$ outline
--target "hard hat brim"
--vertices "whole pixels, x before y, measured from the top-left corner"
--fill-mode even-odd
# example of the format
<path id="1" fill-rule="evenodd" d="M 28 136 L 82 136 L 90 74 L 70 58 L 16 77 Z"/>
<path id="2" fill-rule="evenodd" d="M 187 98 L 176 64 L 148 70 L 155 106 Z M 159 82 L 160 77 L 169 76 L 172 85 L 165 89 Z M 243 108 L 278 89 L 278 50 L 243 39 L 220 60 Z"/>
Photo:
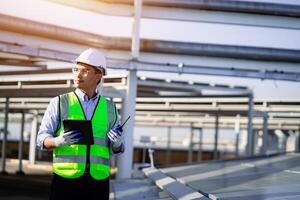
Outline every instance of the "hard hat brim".
<path id="1" fill-rule="evenodd" d="M 107 75 L 106 69 L 102 67 L 95 66 L 88 63 L 82 62 L 83 61 L 72 60 L 72 63 L 75 64 L 82 63 L 95 68 L 98 70 L 100 70 L 101 69 L 103 73 L 103 76 Z"/>

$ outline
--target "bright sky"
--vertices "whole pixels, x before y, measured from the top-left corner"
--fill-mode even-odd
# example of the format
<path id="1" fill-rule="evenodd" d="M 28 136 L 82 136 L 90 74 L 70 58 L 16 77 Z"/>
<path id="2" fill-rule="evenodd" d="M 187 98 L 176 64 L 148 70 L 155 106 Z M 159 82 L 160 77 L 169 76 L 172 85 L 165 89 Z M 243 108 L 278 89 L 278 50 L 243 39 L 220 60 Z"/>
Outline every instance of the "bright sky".
<path id="1" fill-rule="evenodd" d="M 206 43 L 242 45 L 294 49 L 300 49 L 300 39 L 299 41 L 300 30 L 258 27 L 235 25 L 221 24 L 177 21 L 142 19 L 141 24 L 141 37 L 143 38 L 167 40 Z M 107 16 L 58 4 L 41 0 L 28 0 L 24 1 L 18 0 L 0 0 L 0 13 L 21 17 L 33 20 L 94 33 L 103 35 L 118 36 L 123 36 L 130 37 L 132 30 L 132 19 L 128 17 Z M 300 2 L 290 0 L 289 3 L 300 4 Z M 273 2 L 284 2 L 286 1 L 274 0 Z"/>
<path id="2" fill-rule="evenodd" d="M 119 17 L 109 16 L 98 14 L 94 12 L 90 12 L 50 2 L 43 0 L 0 0 L 0 13 L 6 14 L 29 19 L 46 23 L 58 25 L 69 28 L 81 30 L 105 35 L 118 36 L 130 36 L 132 29 L 132 19 L 128 17 Z"/>

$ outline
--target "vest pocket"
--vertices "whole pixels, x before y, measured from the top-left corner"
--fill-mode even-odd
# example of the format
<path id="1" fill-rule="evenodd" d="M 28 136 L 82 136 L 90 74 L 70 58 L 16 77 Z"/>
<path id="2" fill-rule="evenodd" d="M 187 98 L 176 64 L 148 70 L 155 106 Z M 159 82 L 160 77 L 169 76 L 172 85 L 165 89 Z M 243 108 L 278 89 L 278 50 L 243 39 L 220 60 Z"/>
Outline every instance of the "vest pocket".
<path id="1" fill-rule="evenodd" d="M 91 176 L 95 179 L 98 180 L 104 179 L 108 177 L 109 177 L 110 173 L 110 166 L 99 164 L 91 164 L 90 171 Z"/>
<path id="2" fill-rule="evenodd" d="M 58 147 L 54 149 L 53 160 L 53 169 L 54 173 L 66 178 L 75 178 L 80 177 L 84 173 L 86 162 L 86 146 L 84 145 L 73 145 L 69 146 L 64 146 Z"/>
<path id="3" fill-rule="evenodd" d="M 53 166 L 53 171 L 54 173 L 59 175 L 65 178 L 77 178 L 83 175 L 85 167 L 85 163 L 54 163 Z"/>
<path id="4" fill-rule="evenodd" d="M 108 177 L 109 177 L 110 171 L 110 157 L 109 150 L 107 146 L 93 145 L 91 145 L 90 163 L 90 173 L 93 178 L 97 180 L 104 179 Z"/>

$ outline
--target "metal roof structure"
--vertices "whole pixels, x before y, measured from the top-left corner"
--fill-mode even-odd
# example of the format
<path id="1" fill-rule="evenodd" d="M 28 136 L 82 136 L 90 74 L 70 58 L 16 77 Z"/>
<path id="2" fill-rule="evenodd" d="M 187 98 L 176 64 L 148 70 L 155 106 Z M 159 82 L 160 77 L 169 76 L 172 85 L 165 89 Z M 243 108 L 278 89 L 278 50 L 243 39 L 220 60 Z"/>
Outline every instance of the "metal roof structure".
<path id="1" fill-rule="evenodd" d="M 300 50 L 292 41 L 300 30 L 300 25 L 298 19 L 300 7 L 296 5 L 292 5 L 245 1 L 222 1 L 218 0 L 208 1 L 175 1 L 169 0 L 159 1 L 145 0 L 143 6 L 141 1 L 86 1 L 78 0 L 68 4 L 64 1 L 52 0 L 60 5 L 62 4 L 93 12 L 109 15 L 119 15 L 132 18 L 134 23 L 131 37 L 114 37 L 63 26 L 11 15 L 2 10 L 0 14 L 0 64 L 7 69 L 0 70 L 0 109 L 5 110 L 4 118 L 6 130 L 8 119 L 8 111 L 19 112 L 33 110 L 33 127 L 38 125 L 38 109 L 42 113 L 46 107 L 49 98 L 74 89 L 69 73 L 71 67 L 67 66 L 50 68 L 48 64 L 53 61 L 58 61 L 70 63 L 84 48 L 89 47 L 101 48 L 105 53 L 108 59 L 108 67 L 113 69 L 129 70 L 128 76 L 116 76 L 106 77 L 103 94 L 114 99 L 117 103 L 118 109 L 122 108 L 122 116 L 130 115 L 135 116 L 137 124 L 161 126 L 215 127 L 216 148 L 219 128 L 232 128 L 237 126 L 248 129 L 248 144 L 247 149 L 248 155 L 253 155 L 254 142 L 252 129 L 262 129 L 266 136 L 268 129 L 299 130 L 299 100 L 253 99 L 253 92 L 245 87 L 223 85 L 175 80 L 163 80 L 144 77 L 137 78 L 136 71 L 165 72 L 180 74 L 210 75 L 291 81 L 300 82 L 299 54 Z M 140 26 L 141 18 L 166 20 L 207 24 L 243 27 L 243 31 L 263 29 L 271 34 L 283 29 L 288 40 L 277 46 L 268 40 L 266 43 L 253 45 L 250 39 L 245 43 L 236 43 L 235 38 L 229 41 L 191 42 L 140 38 Z M 124 166 L 119 173 L 127 176 L 131 168 L 132 150 L 132 134 L 125 134 L 130 149 L 119 160 Z M 133 119 L 128 125 L 125 132 L 132 133 L 134 125 Z M 37 78 L 36 75 L 49 75 L 53 78 Z M 35 139 L 34 134 L 31 138 L 33 144 Z M 6 146 L 2 145 L 2 155 Z M 34 152 L 34 144 L 30 149 Z M 7 9 L 10 2 L 6 1 Z M 51 4 L 52 10 L 56 4 Z M 206 90 L 212 92 L 207 95 Z M 34 128 L 32 133 L 37 132 Z"/>
<path id="2" fill-rule="evenodd" d="M 113 58 L 110 59 L 109 67 L 115 69 L 132 69 L 148 71 L 161 71 L 177 73 L 183 73 L 217 75 L 277 80 L 300 81 L 299 62 L 299 49 L 244 46 L 240 45 L 181 42 L 159 40 L 141 39 L 139 43 L 141 56 L 137 59 L 133 60 L 127 58 L 131 48 L 131 39 L 124 37 L 112 37 L 100 35 L 58 26 L 1 14 L 0 27 L 3 35 L 8 32 L 28 35 L 51 40 L 57 40 L 73 44 L 90 46 L 105 49 L 110 51 L 121 51 L 124 56 L 116 57 L 112 52 Z M 267 27 L 271 29 L 284 29 L 298 31 L 300 26 L 293 18 L 283 16 L 296 16 L 299 11 L 299 6 L 292 5 L 257 2 L 237 1 L 233 2 L 213 1 L 209 3 L 202 1 L 171 1 L 167 0 L 162 2 L 154 1 L 148 1 L 144 2 L 145 13 L 141 16 L 144 18 L 152 18 L 165 19 L 166 16 L 171 16 L 170 20 L 181 20 L 193 22 L 196 17 L 196 22 L 202 23 L 200 19 L 204 19 L 203 23 L 222 24 L 231 24 L 239 26 L 260 27 Z M 8 53 L 16 53 L 31 56 L 66 61 L 71 61 L 79 53 L 70 49 L 66 52 L 60 48 L 46 48 L 44 44 L 40 47 L 28 45 L 22 41 L 18 41 L 16 37 L 11 43 L 11 39 L 5 40 L 0 40 L 1 51 Z M 88 11 L 118 15 L 118 13 L 125 13 L 120 15 L 131 17 L 133 12 L 132 1 L 110 2 L 112 1 L 98 2 L 92 1 L 84 2 L 79 0 L 73 3 L 55 0 L 54 2 L 64 4 Z M 193 64 L 182 62 L 167 62 L 159 61 L 158 56 L 153 55 L 155 62 L 145 59 L 148 54 L 165 54 L 179 56 L 183 61 L 185 56 L 193 56 L 223 59 L 233 59 L 243 61 L 245 60 L 257 62 L 255 66 L 242 67 L 241 63 L 237 66 L 229 65 L 223 62 L 219 64 L 207 62 L 203 64 Z M 198 15 L 194 14 L 190 14 L 189 10 L 196 10 L 201 12 L 201 9 L 206 9 L 211 11 L 213 16 L 202 14 Z M 249 20 L 249 15 L 243 15 L 242 13 L 253 13 L 253 19 L 251 23 Z M 267 16 L 255 15 L 263 12 L 272 16 Z M 177 10 L 181 5 L 183 9 Z M 223 11 L 228 11 L 225 16 Z M 170 11 L 174 8 L 176 12 Z M 11 65 L 10 61 L 5 62 Z M 119 12 L 114 12 L 117 8 Z M 234 14 L 239 11 L 239 15 Z M 29 63 L 24 62 L 24 66 Z M 286 64 L 282 65 L 284 61 Z"/>
<path id="3" fill-rule="evenodd" d="M 207 83 L 157 79 L 148 79 L 144 77 L 139 77 L 137 90 L 136 109 L 136 120 L 139 125 L 198 127 L 204 127 L 215 128 L 215 115 L 220 115 L 220 128 L 234 128 L 238 117 L 241 128 L 247 128 L 248 101 L 249 89 L 241 86 L 213 85 Z M 20 112 L 23 110 L 38 110 L 42 113 L 46 108 L 51 97 L 74 90 L 71 74 L 62 74 L 54 77 L 43 78 L 26 76 L 17 80 L 9 76 L 0 78 L 0 109 L 4 109 L 5 105 L 5 97 L 10 97 L 10 112 Z M 253 127 L 260 130 L 263 126 L 262 113 L 266 112 L 269 116 L 269 129 L 287 129 L 298 130 L 300 115 L 299 101 L 295 100 L 290 100 L 282 101 L 262 99 L 254 101 L 254 111 L 257 118 L 253 120 Z M 105 77 L 103 95 L 113 98 L 117 104 L 118 110 L 122 107 L 121 103 L 125 93 L 127 78 L 125 75 L 113 75 Z M 204 91 L 214 92 L 214 94 L 205 94 Z"/>
<path id="4" fill-rule="evenodd" d="M 199 164 L 195 163 L 190 165 L 170 167 L 157 169 L 145 169 L 144 172 L 158 187 L 162 188 L 172 196 L 176 196 L 176 198 L 185 198 L 180 191 L 185 188 L 190 189 L 186 196 L 194 194 L 202 195 L 208 199 L 222 199 L 226 200 L 239 199 L 243 200 L 250 199 L 260 200 L 271 199 L 288 199 L 295 200 L 299 199 L 299 166 L 300 158 L 299 154 L 286 154 L 282 155 L 265 157 L 260 157 L 249 159 L 210 162 Z"/>

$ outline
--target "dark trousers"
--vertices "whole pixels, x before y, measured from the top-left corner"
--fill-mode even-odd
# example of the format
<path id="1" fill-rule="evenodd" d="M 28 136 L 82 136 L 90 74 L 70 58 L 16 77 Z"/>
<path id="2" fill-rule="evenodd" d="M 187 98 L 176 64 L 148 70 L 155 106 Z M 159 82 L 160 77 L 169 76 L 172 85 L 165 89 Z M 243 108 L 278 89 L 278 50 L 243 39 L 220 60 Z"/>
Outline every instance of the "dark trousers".
<path id="1" fill-rule="evenodd" d="M 71 179 L 64 178 L 55 174 L 54 175 L 52 180 L 51 187 L 50 200 L 61 200 L 59 199 L 67 200 L 72 199 L 93 200 L 97 199 L 98 200 L 104 200 L 109 199 L 109 178 L 102 180 L 96 180 L 92 178 L 89 174 L 85 174 L 79 178 Z"/>

